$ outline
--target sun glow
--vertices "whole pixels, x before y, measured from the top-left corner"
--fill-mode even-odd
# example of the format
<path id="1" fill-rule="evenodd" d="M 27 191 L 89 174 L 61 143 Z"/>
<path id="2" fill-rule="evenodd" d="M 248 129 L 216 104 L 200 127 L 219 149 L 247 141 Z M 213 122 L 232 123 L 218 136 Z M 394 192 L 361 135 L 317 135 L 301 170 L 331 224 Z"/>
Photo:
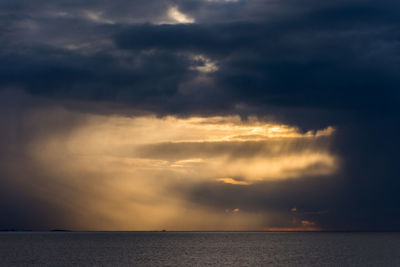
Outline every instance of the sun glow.
<path id="1" fill-rule="evenodd" d="M 228 184 L 237 185 L 249 185 L 249 183 L 244 181 L 237 180 L 232 178 L 220 178 L 216 179 L 217 181 Z"/>
<path id="2" fill-rule="evenodd" d="M 183 13 L 175 6 L 173 6 L 168 10 L 168 14 L 169 18 L 173 20 L 176 23 L 193 23 L 195 22 L 194 18 L 192 18 L 187 15 Z"/>
<path id="3" fill-rule="evenodd" d="M 184 191 L 175 191 L 171 189 L 183 185 L 191 187 L 205 183 L 246 188 L 258 183 L 287 179 L 297 179 L 314 176 L 322 177 L 333 173 L 339 168 L 337 158 L 330 153 L 330 139 L 335 130 L 331 127 L 317 131 L 301 132 L 295 127 L 276 123 L 266 122 L 250 116 L 245 122 L 236 116 L 214 117 L 196 117 L 182 118 L 172 117 L 158 118 L 153 116 L 127 117 L 90 115 L 84 123 L 67 134 L 60 134 L 36 141 L 30 148 L 30 153 L 35 160 L 38 168 L 47 172 L 47 182 L 37 183 L 45 201 L 55 201 L 66 208 L 74 206 L 79 213 L 77 225 L 65 227 L 81 229 L 86 225 L 96 225 L 96 229 L 136 229 L 147 230 L 164 228 L 173 229 L 248 229 L 265 221 L 264 215 L 249 213 L 244 209 L 236 207 L 228 207 L 235 212 L 226 213 L 225 209 L 217 210 L 190 201 Z M 206 223 L 202 223 L 204 215 L 208 218 Z M 61 190 L 64 195 L 53 195 Z M 312 224 L 301 227 L 311 228 Z"/>
<path id="4" fill-rule="evenodd" d="M 216 180 L 215 176 L 220 177 L 242 177 L 243 182 L 250 183 L 258 181 L 294 178 L 306 175 L 326 175 L 335 171 L 337 167 L 337 159 L 328 152 L 329 142 L 323 137 L 329 137 L 335 130 L 331 127 L 319 131 L 302 133 L 296 127 L 261 122 L 254 118 L 244 122 L 237 117 L 221 117 L 203 118 L 197 117 L 181 119 L 173 117 L 168 117 L 163 119 L 152 117 L 140 117 L 138 118 L 115 118 L 102 123 L 96 123 L 91 127 L 81 131 L 78 137 L 69 142 L 69 148 L 79 154 L 91 153 L 112 155 L 115 161 L 119 158 L 122 162 L 130 161 L 130 166 L 142 166 L 139 168 L 161 169 L 170 173 L 185 174 L 197 179 Z"/>

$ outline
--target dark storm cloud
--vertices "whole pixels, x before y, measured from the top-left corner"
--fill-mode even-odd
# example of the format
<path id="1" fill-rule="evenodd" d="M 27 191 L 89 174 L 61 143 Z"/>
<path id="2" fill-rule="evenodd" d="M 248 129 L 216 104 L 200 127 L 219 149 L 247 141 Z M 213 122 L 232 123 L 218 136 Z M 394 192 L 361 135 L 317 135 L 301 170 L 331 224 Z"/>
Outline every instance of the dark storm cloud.
<path id="1" fill-rule="evenodd" d="M 108 25 L 86 21 L 81 17 L 75 19 L 71 18 L 34 19 L 30 16 L 30 23 L 37 24 L 33 33 L 45 40 L 46 45 L 31 39 L 23 39 L 18 45 L 14 45 L 22 36 L 9 34 L 2 53 L 2 86 L 7 87 L 14 86 L 21 87 L 32 93 L 51 96 L 92 100 L 115 101 L 142 109 L 152 110 L 162 114 L 202 113 L 202 109 L 229 113 L 246 112 L 237 108 L 239 103 L 260 114 L 272 105 L 284 107 L 361 110 L 365 112 L 392 112 L 399 100 L 396 89 L 400 82 L 398 72 L 398 37 L 397 20 L 390 9 L 383 5 L 351 3 L 332 7 L 319 6 L 315 9 L 309 8 L 304 12 L 272 21 L 240 22 L 207 24 L 169 25 L 137 24 L 130 26 L 120 24 Z M 219 71 L 208 74 L 209 82 L 202 83 L 194 79 L 199 74 L 190 67 L 196 64 L 190 57 L 194 54 L 202 54 L 217 62 Z M 80 26 L 78 31 L 68 30 L 68 25 L 73 25 L 74 20 Z M 52 22 L 66 31 L 58 34 Z M 293 6 L 293 3 L 283 1 L 282 6 Z M 87 32 L 93 32 L 94 38 L 87 37 Z"/>
<path id="2" fill-rule="evenodd" d="M 71 52 L 48 48 L 49 49 L 33 48 L 30 55 L 15 53 L 3 55 L 2 60 L 2 67 L 1 82 L 4 87 L 21 87 L 32 94 L 93 100 L 115 100 L 123 102 L 123 98 L 126 97 L 133 102 L 137 99 L 141 100 L 149 96 L 159 97 L 174 94 L 180 82 L 188 71 L 185 69 L 185 65 L 179 57 L 162 52 L 126 57 L 124 62 L 108 54 L 98 53 L 94 55 L 86 56 Z M 153 81 L 151 77 L 157 77 L 157 80 Z M 123 66 L 125 62 L 129 66 Z"/>
<path id="3" fill-rule="evenodd" d="M 343 210 L 339 211 L 334 209 L 341 209 L 345 201 L 338 199 L 337 196 L 341 190 L 336 181 L 322 177 L 309 178 L 280 181 L 261 182 L 246 186 L 234 185 L 218 183 L 204 183 L 191 188 L 191 190 L 185 189 L 189 191 L 191 200 L 197 203 L 202 203 L 219 210 L 238 208 L 242 211 L 251 212 L 259 212 L 264 213 L 267 218 L 275 212 L 280 214 L 285 219 L 279 218 L 275 219 L 274 223 L 281 227 L 293 227 L 292 222 L 293 213 L 291 209 L 297 206 L 299 219 L 306 220 L 315 221 L 327 228 L 340 228 L 342 223 L 352 224 L 351 223 L 344 220 L 337 224 L 337 220 L 342 220 Z M 336 215 L 340 214 L 339 218 L 333 219 Z M 331 200 L 332 198 L 336 200 L 334 204 Z M 180 186 L 178 190 L 183 190 Z"/>
<path id="4" fill-rule="evenodd" d="M 344 163 L 341 173 L 327 179 L 306 178 L 293 181 L 268 182 L 247 187 L 216 184 L 198 185 L 190 189 L 192 200 L 206 205 L 226 207 L 231 201 L 242 209 L 262 210 L 266 207 L 285 213 L 295 206 L 310 212 L 324 210 L 328 211 L 311 218 L 327 228 L 399 229 L 400 223 L 398 165 L 396 161 L 400 147 L 398 136 L 399 126 L 400 49 L 399 4 L 395 1 L 332 1 L 328 3 L 317 1 L 240 1 L 232 2 L 214 1 L 52 1 L 15 1 L 3 1 L 0 5 L 0 88 L 17 88 L 35 96 L 50 98 L 61 103 L 72 100 L 83 101 L 86 111 L 104 113 L 111 111 L 110 105 L 163 115 L 172 114 L 180 116 L 222 114 L 272 116 L 282 121 L 308 128 L 317 128 L 333 125 L 338 127 L 334 151 L 340 155 Z M 193 24 L 155 25 L 169 19 L 167 11 L 172 5 L 198 22 Z M 201 73 L 192 67 L 204 64 L 192 58 L 199 54 L 214 61 L 218 67 L 216 72 Z M 15 103 L 13 108 L 5 106 L 4 112 L 19 113 L 21 106 L 32 104 L 30 99 L 23 103 Z M 16 142 L 8 135 L 1 144 L 2 152 L 11 149 L 9 142 Z M 2 123 L 6 128 L 13 124 L 10 120 L 2 119 Z M 11 210 L 3 208 L 2 217 L 8 217 Z M 105 104 L 92 110 L 91 105 L 98 102 Z M 8 101 L 14 97 L 3 95 Z M 21 210 L 19 203 L 14 209 Z"/>
<path id="5" fill-rule="evenodd" d="M 214 76 L 217 89 L 237 103 L 243 102 L 250 105 L 263 106 L 263 103 L 293 107 L 301 107 L 370 110 L 394 108 L 398 102 L 397 87 L 400 81 L 396 68 L 398 63 L 397 52 L 396 30 L 380 28 L 341 27 L 335 30 L 325 26 L 317 26 L 313 29 L 308 27 L 311 22 L 304 23 L 301 17 L 288 23 L 268 24 L 250 24 L 246 23 L 215 25 L 165 25 L 161 26 L 147 25 L 135 26 L 117 36 L 116 41 L 121 48 L 137 50 L 146 49 L 156 49 L 166 51 L 187 51 L 205 54 L 218 61 L 220 69 Z M 319 24 L 316 19 L 313 24 Z"/>

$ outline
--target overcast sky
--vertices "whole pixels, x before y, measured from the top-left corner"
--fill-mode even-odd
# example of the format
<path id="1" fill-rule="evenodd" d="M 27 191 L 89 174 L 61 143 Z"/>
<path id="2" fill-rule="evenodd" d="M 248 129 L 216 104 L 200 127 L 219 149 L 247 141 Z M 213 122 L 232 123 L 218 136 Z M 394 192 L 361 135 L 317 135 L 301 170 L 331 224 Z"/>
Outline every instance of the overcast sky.
<path id="1" fill-rule="evenodd" d="M 260 230 L 265 229 L 400 230 L 400 178 L 398 170 L 400 107 L 400 5 L 399 1 L 345 0 L 322 1 L 312 0 L 99 0 L 95 1 L 57 0 L 52 1 L 2 0 L 0 7 L 0 228 L 100 230 Z"/>

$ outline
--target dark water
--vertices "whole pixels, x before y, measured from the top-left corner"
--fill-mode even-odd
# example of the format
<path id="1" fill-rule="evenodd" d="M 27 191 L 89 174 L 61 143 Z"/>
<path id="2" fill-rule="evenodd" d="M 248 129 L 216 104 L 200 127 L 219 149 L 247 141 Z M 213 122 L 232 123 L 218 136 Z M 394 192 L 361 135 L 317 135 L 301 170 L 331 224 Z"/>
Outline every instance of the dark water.
<path id="1" fill-rule="evenodd" d="M 0 233 L 0 266 L 7 266 L 400 266 L 400 233 L 324 233 L 232 232 L 168 232 L 164 233 L 152 232 L 143 233 L 133 232 L 63 232 L 41 233 Z"/>

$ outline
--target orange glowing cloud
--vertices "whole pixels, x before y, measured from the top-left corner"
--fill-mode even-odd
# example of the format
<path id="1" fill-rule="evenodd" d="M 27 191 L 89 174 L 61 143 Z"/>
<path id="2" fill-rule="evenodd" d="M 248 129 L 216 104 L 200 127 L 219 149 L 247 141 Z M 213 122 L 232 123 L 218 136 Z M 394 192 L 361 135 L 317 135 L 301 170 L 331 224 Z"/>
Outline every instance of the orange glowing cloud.
<path id="1" fill-rule="evenodd" d="M 237 180 L 232 178 L 218 178 L 217 181 L 228 184 L 237 185 L 249 185 L 249 183 L 244 181 Z"/>
<path id="2" fill-rule="evenodd" d="M 235 116 L 205 118 L 201 117 L 179 118 L 173 117 L 159 118 L 151 116 L 131 117 L 133 118 L 87 115 L 86 121 L 66 134 L 62 133 L 35 140 L 29 147 L 28 156 L 34 160 L 35 168 L 42 170 L 44 182 L 34 184 L 44 201 L 54 203 L 76 220 L 62 227 L 73 229 L 87 229 L 88 224 L 93 229 L 145 230 L 164 229 L 188 230 L 261 229 L 266 219 L 265 214 L 253 213 L 234 207 L 227 207 L 231 212 L 225 212 L 225 208 L 218 210 L 190 202 L 184 192 L 175 191 L 171 193 L 170 188 L 179 183 L 194 184 L 205 182 L 212 184 L 224 183 L 245 188 L 259 182 L 284 179 L 298 179 L 305 176 L 322 176 L 334 173 L 339 167 L 337 157 L 330 153 L 330 141 L 335 129 L 331 127 L 320 130 L 303 133 L 295 127 L 262 121 L 251 117 L 246 122 Z M 297 229 L 318 229 L 312 222 L 304 221 Z"/>

